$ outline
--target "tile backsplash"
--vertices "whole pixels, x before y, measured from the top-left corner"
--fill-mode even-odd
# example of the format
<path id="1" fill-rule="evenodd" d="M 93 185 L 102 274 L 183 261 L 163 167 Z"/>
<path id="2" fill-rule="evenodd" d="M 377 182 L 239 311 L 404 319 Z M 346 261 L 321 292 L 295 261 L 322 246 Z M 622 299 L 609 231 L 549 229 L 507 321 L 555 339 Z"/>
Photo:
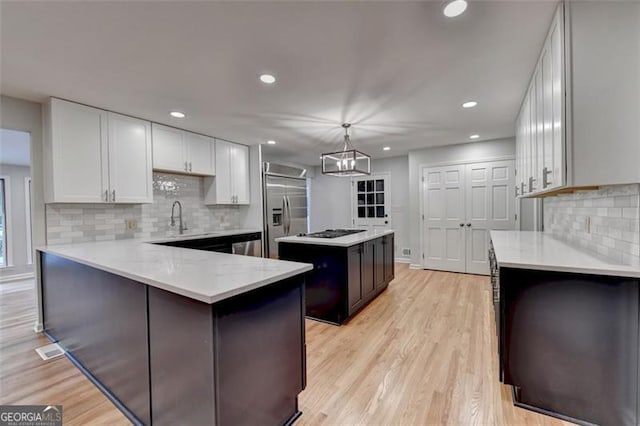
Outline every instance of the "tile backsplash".
<path id="1" fill-rule="evenodd" d="M 543 203 L 544 209 L 544 231 L 552 234 L 557 238 L 574 244 L 617 262 L 634 266 L 640 266 L 640 184 L 603 187 L 597 190 L 585 191 L 545 198 Z"/>
<path id="2" fill-rule="evenodd" d="M 213 230 L 240 228 L 240 212 L 243 206 L 208 206 L 204 204 L 204 183 L 202 178 L 164 173 L 153 173 L 154 202 L 150 204 L 47 204 L 46 212 L 47 245 L 134 238 L 142 238 L 168 236 L 177 234 L 177 226 L 173 228 L 169 225 L 172 205 L 175 200 L 179 200 L 183 207 L 183 218 L 188 228 L 187 233 L 195 233 Z M 127 229 L 127 221 L 136 221 L 137 229 Z"/>

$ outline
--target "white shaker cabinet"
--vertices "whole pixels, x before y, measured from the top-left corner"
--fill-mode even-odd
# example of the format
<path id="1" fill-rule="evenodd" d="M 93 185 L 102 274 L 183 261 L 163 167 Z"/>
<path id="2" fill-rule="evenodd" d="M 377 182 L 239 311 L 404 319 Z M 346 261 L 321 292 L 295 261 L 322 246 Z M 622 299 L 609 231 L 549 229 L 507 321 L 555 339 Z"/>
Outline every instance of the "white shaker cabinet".
<path id="1" fill-rule="evenodd" d="M 110 202 L 135 203 L 151 203 L 153 199 L 152 164 L 151 129 L 151 123 L 143 120 L 109 112 L 108 116 L 109 178 Z"/>
<path id="2" fill-rule="evenodd" d="M 215 156 L 214 139 L 210 137 L 189 132 L 185 132 L 185 138 L 186 156 L 188 164 L 189 173 L 200 175 L 215 175 Z"/>
<path id="3" fill-rule="evenodd" d="M 573 189 L 640 182 L 640 127 L 637 122 L 640 115 L 640 30 L 640 2 L 596 2 L 566 1 L 559 4 L 546 38 L 516 121 L 517 196 L 542 196 Z"/>
<path id="4" fill-rule="evenodd" d="M 205 204 L 250 204 L 250 182 L 249 159 L 249 151 L 247 146 L 217 139 L 215 141 L 215 157 L 216 177 L 205 179 Z"/>
<path id="5" fill-rule="evenodd" d="M 153 156 L 153 169 L 156 170 L 184 173 L 188 171 L 188 164 L 186 160 L 185 137 L 184 131 L 174 128 L 153 123 L 152 128 Z"/>
<path id="6" fill-rule="evenodd" d="M 215 155 L 213 138 L 153 123 L 153 166 L 154 170 L 173 172 L 184 174 L 202 175 L 209 176 L 215 175 Z"/>
<path id="7" fill-rule="evenodd" d="M 45 106 L 44 172 L 45 176 L 45 202 L 50 203 L 151 203 L 153 198 L 152 184 L 150 123 L 145 121 L 58 99 L 52 98 Z"/>

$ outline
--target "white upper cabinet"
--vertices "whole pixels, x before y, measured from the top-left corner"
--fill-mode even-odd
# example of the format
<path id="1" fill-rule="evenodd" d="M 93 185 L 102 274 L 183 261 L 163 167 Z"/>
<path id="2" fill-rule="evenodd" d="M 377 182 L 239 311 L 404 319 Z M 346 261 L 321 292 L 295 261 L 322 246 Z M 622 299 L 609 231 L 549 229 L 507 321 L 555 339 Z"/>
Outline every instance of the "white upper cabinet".
<path id="1" fill-rule="evenodd" d="M 568 1 L 560 4 L 555 14 L 516 122 L 517 182 L 519 196 L 551 194 L 560 189 L 598 186 L 640 182 L 640 128 L 638 122 L 640 115 L 640 54 L 640 2 L 590 2 Z"/>
<path id="2" fill-rule="evenodd" d="M 52 99 L 46 104 L 45 123 L 44 161 L 45 183 L 45 202 L 50 203 L 62 202 L 69 203 L 102 203 L 107 202 L 140 203 L 152 202 L 151 173 L 151 151 L 150 124 L 144 121 L 106 112 L 102 110 L 57 99 Z"/>
<path id="3" fill-rule="evenodd" d="M 233 165 L 231 172 L 232 191 L 235 196 L 235 204 L 249 204 L 250 202 L 249 149 L 247 146 L 243 145 L 233 144 L 230 154 L 231 154 L 231 159 L 230 163 Z"/>
<path id="4" fill-rule="evenodd" d="M 188 171 L 188 164 L 186 160 L 185 137 L 184 131 L 177 129 L 153 123 L 152 127 L 153 147 L 153 169 L 184 173 Z"/>
<path id="5" fill-rule="evenodd" d="M 214 140 L 213 138 L 197 134 L 186 132 L 185 138 L 186 144 L 186 156 L 188 163 L 189 172 L 194 174 L 203 175 L 215 175 L 215 155 Z"/>
<path id="6" fill-rule="evenodd" d="M 197 175 L 215 175 L 215 161 L 214 142 L 213 138 L 153 123 L 153 168 L 157 170 Z"/>
<path id="7" fill-rule="evenodd" d="M 109 174 L 110 198 L 112 202 L 135 203 L 149 203 L 153 202 L 151 130 L 151 124 L 147 121 L 109 112 L 108 117 Z"/>
<path id="8" fill-rule="evenodd" d="M 52 99 L 47 105 L 46 143 L 44 152 L 45 158 L 45 180 L 46 202 L 78 202 L 93 203 L 104 202 L 108 188 L 108 148 L 106 143 L 107 131 L 107 115 L 105 111 L 56 99 Z"/>
<path id="9" fill-rule="evenodd" d="M 215 142 L 215 162 L 216 174 L 215 178 L 210 178 L 205 181 L 205 204 L 250 204 L 250 181 L 249 158 L 249 150 L 247 146 L 216 139 Z"/>

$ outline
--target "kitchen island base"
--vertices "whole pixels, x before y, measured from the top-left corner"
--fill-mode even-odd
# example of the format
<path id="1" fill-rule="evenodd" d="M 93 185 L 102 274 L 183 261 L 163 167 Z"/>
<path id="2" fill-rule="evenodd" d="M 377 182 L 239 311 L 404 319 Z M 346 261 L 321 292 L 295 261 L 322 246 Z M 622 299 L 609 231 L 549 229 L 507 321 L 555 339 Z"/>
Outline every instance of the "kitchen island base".
<path id="1" fill-rule="evenodd" d="M 308 318 L 335 325 L 344 324 L 383 292 L 394 278 L 395 271 L 394 256 L 394 233 L 390 233 L 348 246 L 339 246 L 317 243 L 279 241 L 279 255 L 280 259 L 313 264 L 315 268 L 306 276 L 306 314 Z"/>
<path id="2" fill-rule="evenodd" d="M 40 253 L 45 334 L 65 348 L 69 357 L 134 423 L 151 424 L 281 425 L 293 422 L 300 415 L 296 397 L 305 386 L 304 275 L 298 275 L 210 304 L 147 285 L 118 275 L 47 253 Z"/>

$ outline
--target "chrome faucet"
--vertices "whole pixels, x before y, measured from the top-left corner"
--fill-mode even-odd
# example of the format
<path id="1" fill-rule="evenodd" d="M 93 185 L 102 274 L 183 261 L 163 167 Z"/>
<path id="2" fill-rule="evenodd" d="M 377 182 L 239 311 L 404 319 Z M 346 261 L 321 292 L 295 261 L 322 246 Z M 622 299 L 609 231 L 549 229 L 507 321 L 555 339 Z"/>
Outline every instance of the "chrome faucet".
<path id="1" fill-rule="evenodd" d="M 182 206 L 180 202 L 178 201 L 174 201 L 172 208 L 170 222 L 170 226 L 174 227 L 175 225 L 175 207 L 177 204 L 178 208 L 179 230 L 179 234 L 183 234 L 186 229 L 187 231 L 187 227 L 185 222 L 183 222 L 182 211 Z"/>

